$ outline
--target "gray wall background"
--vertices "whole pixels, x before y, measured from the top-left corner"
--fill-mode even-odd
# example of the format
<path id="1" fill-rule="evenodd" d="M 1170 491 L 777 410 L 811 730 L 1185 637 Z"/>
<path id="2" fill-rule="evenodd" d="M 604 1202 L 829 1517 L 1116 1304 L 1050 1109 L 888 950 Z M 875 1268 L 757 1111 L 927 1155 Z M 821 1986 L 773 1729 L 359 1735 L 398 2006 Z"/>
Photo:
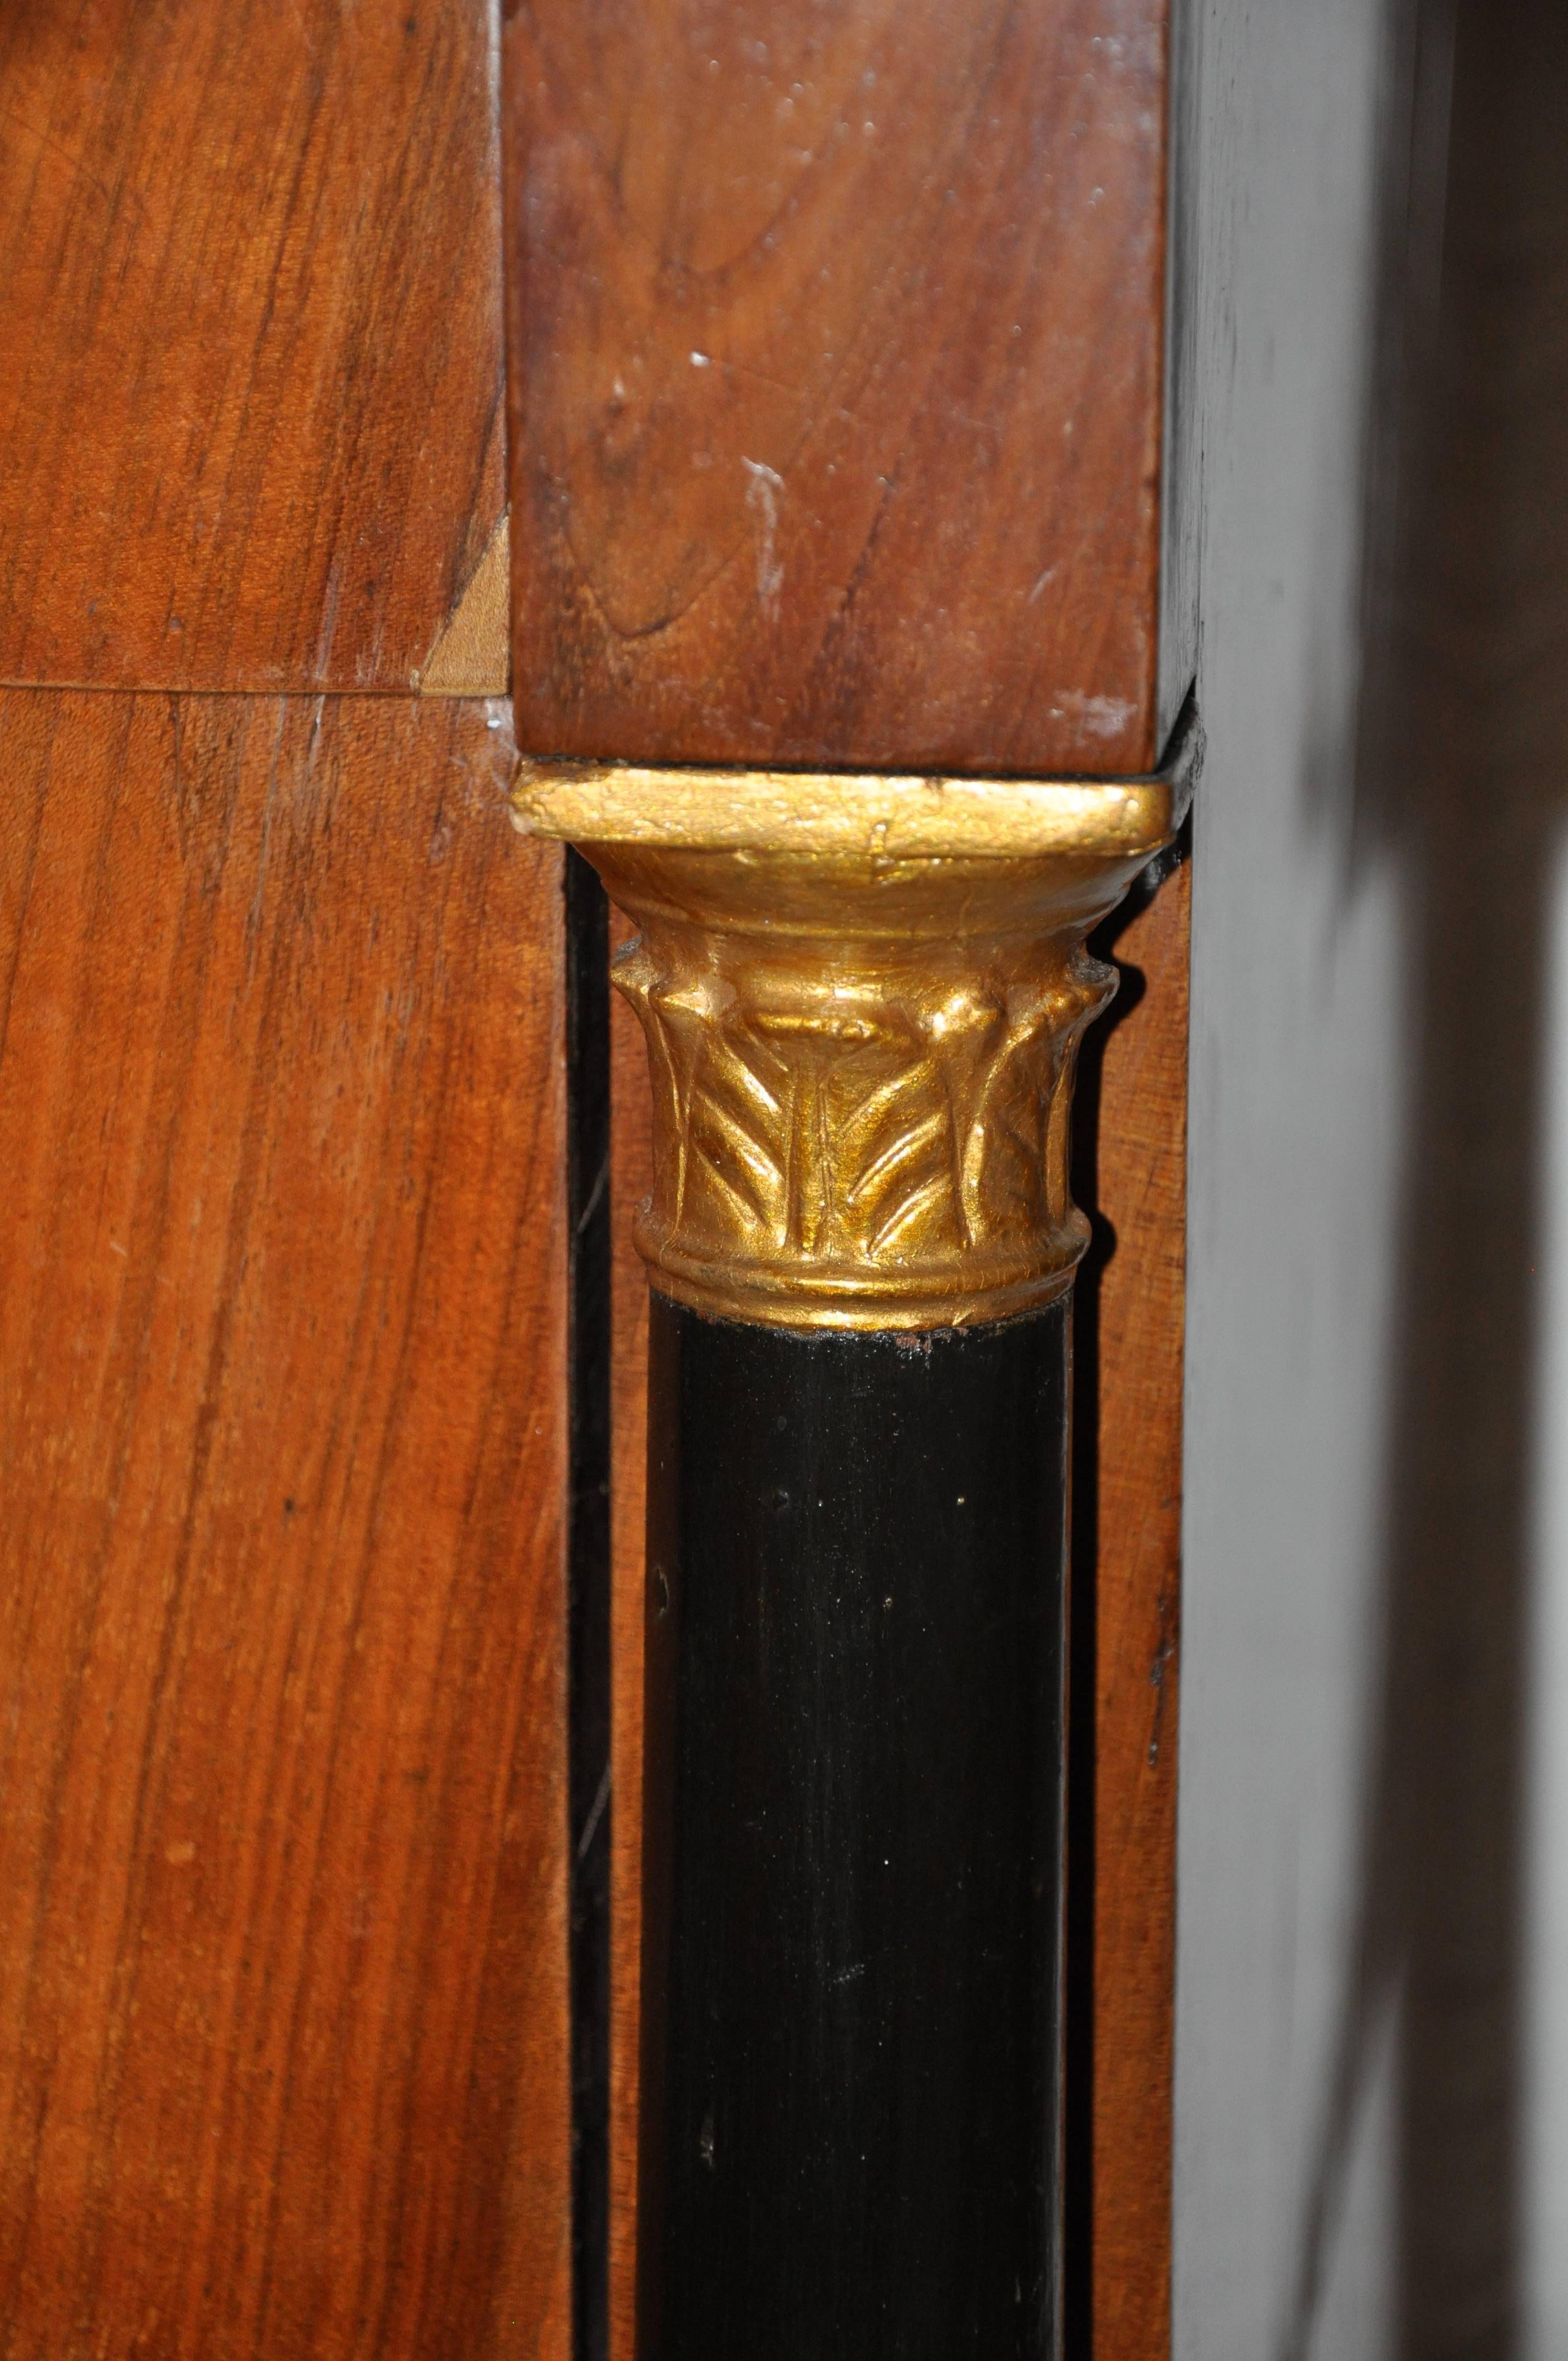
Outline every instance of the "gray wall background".
<path id="1" fill-rule="evenodd" d="M 1562 852 L 1568 761 L 1568 4 L 1552 0 L 1404 8 L 1387 0 L 1198 0 L 1203 501 L 1201 698 L 1211 749 L 1196 818 L 1176 2180 L 1177 2355 L 1185 2361 L 1422 2361 L 1432 2356 L 1568 2357 L 1568 891 Z"/>

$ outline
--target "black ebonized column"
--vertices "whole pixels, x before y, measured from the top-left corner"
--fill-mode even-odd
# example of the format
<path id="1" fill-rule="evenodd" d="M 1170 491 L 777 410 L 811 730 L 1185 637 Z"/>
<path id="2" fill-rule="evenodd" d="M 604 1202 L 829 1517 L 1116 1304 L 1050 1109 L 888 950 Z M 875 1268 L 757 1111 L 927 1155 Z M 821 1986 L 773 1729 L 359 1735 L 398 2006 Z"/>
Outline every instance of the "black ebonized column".
<path id="1" fill-rule="evenodd" d="M 1005 1325 L 906 1336 L 785 1332 L 706 1319 L 653 1292 L 651 1379 L 642 2350 L 652 2361 L 1058 2361 L 1059 2297 L 1059 2115 L 1068 1303 Z"/>

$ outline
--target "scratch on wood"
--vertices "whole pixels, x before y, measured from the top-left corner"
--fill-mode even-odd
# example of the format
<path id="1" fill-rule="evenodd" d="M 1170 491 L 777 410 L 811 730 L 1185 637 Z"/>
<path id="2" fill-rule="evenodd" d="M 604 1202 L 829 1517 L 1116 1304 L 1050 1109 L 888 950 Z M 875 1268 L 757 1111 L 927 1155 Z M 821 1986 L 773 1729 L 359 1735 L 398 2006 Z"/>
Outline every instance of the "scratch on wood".
<path id="1" fill-rule="evenodd" d="M 758 520 L 757 587 L 759 599 L 770 615 L 776 614 L 784 572 L 776 556 L 778 516 L 778 494 L 783 489 L 783 477 L 768 464 L 742 457 L 749 478 L 745 500 Z"/>

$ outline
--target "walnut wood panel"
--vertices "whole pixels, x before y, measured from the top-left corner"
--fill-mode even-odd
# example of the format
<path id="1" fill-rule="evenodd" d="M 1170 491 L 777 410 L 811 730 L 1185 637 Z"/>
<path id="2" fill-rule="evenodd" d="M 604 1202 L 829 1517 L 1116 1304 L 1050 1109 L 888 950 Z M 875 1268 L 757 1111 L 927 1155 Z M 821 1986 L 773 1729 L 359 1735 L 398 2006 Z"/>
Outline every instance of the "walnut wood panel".
<path id="1" fill-rule="evenodd" d="M 1168 2361 L 1169 2350 L 1171 2084 L 1180 1515 L 1190 871 L 1184 867 L 1120 931 L 1114 948 L 1133 1005 L 1105 1034 L 1085 1109 L 1096 1132 L 1094 1202 L 1116 1246 L 1093 1278 L 1097 1367 L 1089 1388 L 1096 1419 L 1093 1553 L 1097 1565 L 1093 1951 L 1092 2348 L 1100 2361 Z M 631 1214 L 651 1183 L 651 1146 L 645 1050 L 634 1018 L 617 995 L 612 1017 L 614 1219 L 614 1763 L 611 2361 L 633 2361 L 647 1286 L 631 1238 Z"/>
<path id="2" fill-rule="evenodd" d="M 1093 1281 L 1095 1703 L 1092 2048 L 1092 2348 L 1098 2361 L 1168 2361 L 1170 2346 L 1170 2242 L 1177 1765 L 1185 1273 L 1187 1049 L 1190 869 L 1184 865 L 1118 933 L 1113 955 L 1140 984 L 1137 1004 L 1105 1033 L 1098 1071 L 1094 1207 L 1115 1238 Z"/>
<path id="3" fill-rule="evenodd" d="M 632 1215 L 652 1187 L 652 1107 L 645 1048 L 636 1016 L 619 993 L 611 994 L 612 1300 L 611 1303 L 612 1774 L 615 1801 L 611 1862 L 610 2361 L 634 2361 L 640 1999 L 643 1663 L 648 1292 L 646 1272 L 632 1240 Z M 611 907 L 611 944 L 618 947 L 636 930 Z"/>
<path id="4" fill-rule="evenodd" d="M 1167 146 L 1167 0 L 850 0 L 830 11 L 773 0 L 521 0 L 505 30 L 515 654 L 520 741 L 532 751 L 629 757 L 1111 772 L 1151 767 L 1175 712 L 1160 709 L 1160 476 Z M 1168 708 L 1188 686 L 1167 664 Z"/>
<path id="5" fill-rule="evenodd" d="M 261 0 L 89 0 L 0 11 L 0 678 L 143 686 L 403 688 L 424 664 L 502 511 L 500 265 L 493 28 L 488 0 L 297 1 L 283 16 Z"/>
<path id="6" fill-rule="evenodd" d="M 172 2361 L 565 2356 L 568 2312 L 562 1523 L 565 1462 L 562 999 L 558 863 L 505 823 L 506 732 L 482 704 L 12 693 L 0 699 L 0 1465 L 6 1511 L 0 1535 L 0 2352 L 10 2361 L 144 2354 Z"/>

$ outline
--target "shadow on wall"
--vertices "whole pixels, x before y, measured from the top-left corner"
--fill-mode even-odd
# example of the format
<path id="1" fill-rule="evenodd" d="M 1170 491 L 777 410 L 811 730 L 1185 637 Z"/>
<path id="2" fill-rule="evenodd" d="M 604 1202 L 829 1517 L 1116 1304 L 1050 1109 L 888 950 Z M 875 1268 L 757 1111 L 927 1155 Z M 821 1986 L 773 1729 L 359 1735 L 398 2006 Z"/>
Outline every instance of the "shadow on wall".
<path id="1" fill-rule="evenodd" d="M 1410 917 L 1405 1004 L 1414 1067 L 1403 1166 L 1392 1417 L 1387 1473 L 1383 1655 L 1359 1892 L 1356 1967 L 1326 2106 L 1287 2361 L 1315 2354 L 1314 2333 L 1359 2093 L 1391 2007 L 1398 2030 L 1394 2361 L 1500 2361 L 1521 2351 L 1520 2143 L 1524 1760 L 1541 1151 L 1552 880 L 1568 812 L 1568 15 L 1563 0 L 1459 0 L 1446 86 L 1447 28 L 1431 5 L 1419 29 L 1415 137 L 1402 146 L 1385 276 L 1383 412 L 1401 455 L 1396 476 L 1374 465 L 1368 649 L 1352 834 L 1363 850 L 1398 862 Z"/>

